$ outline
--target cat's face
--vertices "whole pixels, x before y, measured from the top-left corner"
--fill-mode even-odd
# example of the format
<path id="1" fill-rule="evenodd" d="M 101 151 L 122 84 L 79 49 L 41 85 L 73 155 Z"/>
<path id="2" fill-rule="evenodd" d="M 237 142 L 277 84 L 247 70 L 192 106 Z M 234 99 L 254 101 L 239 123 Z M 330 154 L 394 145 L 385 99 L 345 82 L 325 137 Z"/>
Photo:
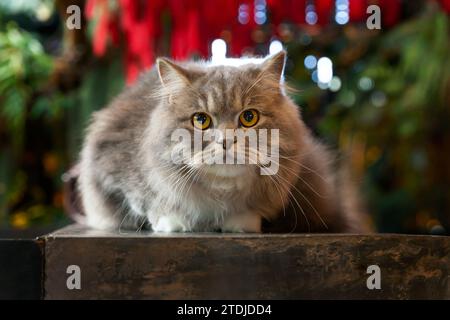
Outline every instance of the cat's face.
<path id="1" fill-rule="evenodd" d="M 300 118 L 297 108 L 283 92 L 283 86 L 281 82 L 286 53 L 282 52 L 257 64 L 251 63 L 238 67 L 228 66 L 208 66 L 197 64 L 179 65 L 164 59 L 158 60 L 158 70 L 162 86 L 161 94 L 163 102 L 157 110 L 155 116 L 161 120 L 153 122 L 162 138 L 166 151 L 163 155 L 167 161 L 169 156 L 173 162 L 183 162 L 185 166 L 209 175 L 221 177 L 245 177 L 261 174 L 261 168 L 272 168 L 274 175 L 281 157 L 288 157 L 297 151 L 300 145 Z"/>

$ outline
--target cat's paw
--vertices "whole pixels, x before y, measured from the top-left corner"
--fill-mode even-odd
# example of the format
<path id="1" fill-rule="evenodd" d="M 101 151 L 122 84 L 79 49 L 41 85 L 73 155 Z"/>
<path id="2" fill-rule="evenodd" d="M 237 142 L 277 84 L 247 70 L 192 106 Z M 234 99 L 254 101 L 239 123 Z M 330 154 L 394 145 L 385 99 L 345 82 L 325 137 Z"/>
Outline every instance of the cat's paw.
<path id="1" fill-rule="evenodd" d="M 261 233 L 261 217 L 256 214 L 242 214 L 240 215 L 235 215 L 227 217 L 222 227 L 222 232 L 245 233 L 243 232 L 254 233 Z"/>
<path id="2" fill-rule="evenodd" d="M 188 231 L 186 227 L 179 218 L 171 216 L 162 216 L 164 217 L 160 217 L 155 225 L 151 225 L 154 232 L 161 232 L 165 233 L 176 232 L 184 232 Z"/>

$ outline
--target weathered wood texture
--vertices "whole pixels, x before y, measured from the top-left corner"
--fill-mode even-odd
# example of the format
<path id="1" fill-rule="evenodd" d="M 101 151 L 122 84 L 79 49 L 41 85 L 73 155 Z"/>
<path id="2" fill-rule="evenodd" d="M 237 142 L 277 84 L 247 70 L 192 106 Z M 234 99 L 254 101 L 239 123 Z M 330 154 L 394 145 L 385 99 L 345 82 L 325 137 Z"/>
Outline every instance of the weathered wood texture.
<path id="1" fill-rule="evenodd" d="M 287 235 L 223 234 L 118 234 L 89 230 L 79 226 L 72 226 L 45 237 L 46 243 L 45 290 L 47 299 L 109 298 L 206 299 L 344 299 L 348 298 L 363 299 L 450 299 L 450 238 L 433 236 L 381 235 L 291 234 Z M 66 286 L 66 267 L 73 264 L 81 267 L 81 290 L 68 290 Z M 366 285 L 368 266 L 374 264 L 381 268 L 381 290 L 369 290 Z"/>

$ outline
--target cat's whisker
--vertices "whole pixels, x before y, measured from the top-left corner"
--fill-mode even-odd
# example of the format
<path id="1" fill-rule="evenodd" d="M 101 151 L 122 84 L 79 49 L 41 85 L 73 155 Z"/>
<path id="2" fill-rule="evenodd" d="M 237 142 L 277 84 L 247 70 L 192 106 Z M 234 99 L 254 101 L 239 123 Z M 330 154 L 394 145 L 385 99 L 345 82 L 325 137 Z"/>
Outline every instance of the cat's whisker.
<path id="1" fill-rule="evenodd" d="M 126 234 L 126 232 L 122 232 L 122 230 L 121 229 L 124 222 L 130 214 L 130 212 L 128 209 L 127 212 L 122 219 L 119 225 L 119 226 L 118 230 L 119 234 L 123 235 L 121 234 Z"/>
<path id="2" fill-rule="evenodd" d="M 192 183 L 194 183 L 195 179 L 195 178 L 201 171 L 201 167 L 200 169 L 196 169 L 195 167 L 195 169 L 191 171 L 190 175 L 186 177 L 185 181 L 179 191 L 181 198 L 182 201 L 187 195 L 189 190 L 187 190 L 185 193 L 185 189 L 189 182 L 191 187 Z M 191 188 L 189 186 L 189 189 Z"/>
<path id="3" fill-rule="evenodd" d="M 280 158 L 283 159 L 293 162 L 299 165 L 303 168 L 314 174 L 315 174 L 321 179 L 325 182 L 327 182 L 327 179 L 326 179 L 321 175 L 312 169 L 308 167 L 302 163 L 301 163 L 297 161 L 292 160 L 280 155 Z"/>
<path id="4" fill-rule="evenodd" d="M 308 231 L 311 231 L 311 226 L 308 218 L 303 208 L 298 201 L 294 195 L 291 190 L 287 189 L 288 194 L 289 194 L 297 205 L 299 209 L 300 209 L 302 214 L 305 219 L 308 226 Z M 279 178 L 281 177 L 277 175 L 275 175 L 274 179 Z M 296 219 L 296 223 L 295 227 L 297 226 L 297 221 Z M 295 230 L 295 228 L 293 229 Z"/>
<path id="5" fill-rule="evenodd" d="M 197 169 L 193 167 L 192 166 L 175 189 L 175 193 L 180 195 L 183 196 L 182 190 L 183 190 L 185 186 L 189 181 L 192 176 L 196 174 Z M 180 198 L 178 201 L 181 204 Z"/>
<path id="6" fill-rule="evenodd" d="M 298 214 L 294 203 L 292 203 L 291 198 L 295 201 L 303 216 L 308 226 L 308 231 L 310 231 L 311 230 L 309 220 L 306 215 L 306 214 L 301 206 L 295 198 L 291 191 L 288 189 L 285 191 L 287 191 L 289 195 L 287 198 L 290 204 L 291 204 L 294 211 L 295 223 L 293 227 L 290 232 L 290 233 L 294 232 L 298 224 L 298 217 L 297 219 Z M 275 178 L 269 175 L 267 176 L 273 181 L 275 186 L 280 185 L 281 185 Z M 285 217 L 285 212 L 284 215 Z"/>
<path id="7" fill-rule="evenodd" d="M 297 211 L 294 204 L 292 203 L 291 198 L 293 199 L 300 210 L 308 226 L 308 229 L 310 232 L 311 228 L 308 218 L 302 207 L 297 200 L 288 187 L 285 191 L 287 191 L 289 195 L 287 199 L 288 199 L 289 203 L 291 204 L 294 211 L 295 222 L 294 226 L 291 230 L 290 233 L 294 232 L 298 224 Z M 250 148 L 246 150 L 249 154 L 252 153 L 258 157 L 258 160 L 260 156 L 261 158 L 261 153 L 257 150 Z M 274 184 L 279 192 L 281 190 L 277 187 L 282 185 L 275 179 L 275 178 L 270 175 L 266 176 L 269 177 L 274 183 Z M 282 198 L 281 199 L 283 206 L 284 214 L 285 216 L 285 211 L 284 202 Z M 258 168 L 263 168 L 263 166 L 257 163 Z M 280 192 L 280 196 L 281 198 L 281 194 Z"/>
<path id="8" fill-rule="evenodd" d="M 147 221 L 145 220 L 147 219 L 141 219 L 143 220 L 141 224 L 137 230 L 136 233 L 140 233 L 142 230 Z"/>
<path id="9" fill-rule="evenodd" d="M 284 178 L 279 174 L 279 173 L 275 175 L 276 177 L 281 179 L 286 183 L 289 185 L 299 193 L 310 206 L 321 221 L 324 226 L 328 229 L 328 227 L 316 209 L 312 204 L 296 186 L 291 183 L 291 182 Z M 298 205 L 307 221 L 309 231 L 310 229 L 310 225 L 305 213 L 295 197 L 294 196 L 290 190 L 288 192 L 291 194 L 294 200 L 297 204 Z M 259 156 L 261 156 L 261 153 L 257 150 L 256 150 L 249 148 L 249 152 L 253 152 L 255 153 Z M 283 166 L 279 163 L 275 161 L 272 158 L 272 162 L 273 161 L 277 164 L 283 169 Z M 284 167 L 284 169 L 289 169 L 288 167 Z M 298 174 L 295 176 L 299 178 Z"/>
<path id="10" fill-rule="evenodd" d="M 253 83 L 247 88 L 246 88 L 242 94 L 241 99 L 244 99 L 256 86 L 258 84 L 262 81 L 263 77 L 263 73 L 261 72 Z"/>
<path id="11" fill-rule="evenodd" d="M 269 177 L 273 182 L 277 190 L 280 197 L 280 200 L 282 204 L 283 208 L 283 216 L 286 217 L 286 208 L 284 202 L 285 204 L 284 198 L 283 200 L 282 194 L 278 186 L 278 184 L 270 175 Z"/>
<path id="12" fill-rule="evenodd" d="M 174 178 L 170 180 L 170 185 L 172 186 L 174 194 L 178 194 L 176 192 L 180 186 L 187 178 L 194 169 L 194 168 L 186 166 L 182 168 L 186 170 L 184 172 L 180 171 L 175 172 Z M 168 212 L 169 206 L 169 202 L 170 198 L 167 198 L 166 201 L 164 210 Z M 176 179 L 175 180 L 175 181 L 172 180 Z"/>
<path id="13" fill-rule="evenodd" d="M 296 173 L 296 171 L 284 165 L 280 162 L 275 161 L 277 160 L 271 159 L 272 162 L 279 166 L 279 168 L 283 168 L 288 171 L 297 178 L 303 183 L 315 194 L 319 197 L 323 199 L 327 198 L 326 196 L 321 194 L 314 189 L 300 174 Z"/>
<path id="14" fill-rule="evenodd" d="M 188 168 L 187 166 L 183 166 L 182 169 L 178 170 L 173 170 L 173 172 L 167 177 L 161 181 L 159 181 L 161 182 L 157 185 L 161 187 L 165 182 L 170 182 L 170 184 L 175 185 L 181 179 L 187 174 L 186 170 L 188 170 Z M 177 179 L 175 182 L 172 180 Z"/>
<path id="15" fill-rule="evenodd" d="M 328 229 L 328 226 L 322 218 L 315 207 L 312 204 L 306 196 L 294 185 L 279 175 L 276 175 L 277 177 L 282 179 L 298 192 L 302 197 L 309 205 L 311 207 L 326 229 Z"/>

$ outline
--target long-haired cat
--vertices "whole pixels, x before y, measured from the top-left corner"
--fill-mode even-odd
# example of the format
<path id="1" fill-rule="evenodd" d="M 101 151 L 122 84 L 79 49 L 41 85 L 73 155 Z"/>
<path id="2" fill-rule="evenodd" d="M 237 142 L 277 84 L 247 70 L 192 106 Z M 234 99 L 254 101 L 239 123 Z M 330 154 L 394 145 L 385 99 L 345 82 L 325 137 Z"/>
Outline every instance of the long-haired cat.
<path id="1" fill-rule="evenodd" d="M 156 232 L 218 231 L 231 232 L 363 232 L 370 231 L 366 219 L 361 213 L 354 188 L 334 165 L 330 154 L 322 144 L 315 140 L 302 121 L 298 106 L 287 96 L 283 79 L 286 55 L 284 51 L 262 59 L 234 59 L 222 64 L 203 62 L 177 63 L 164 58 L 158 59 L 155 68 L 144 74 L 136 84 L 128 88 L 106 108 L 94 114 L 89 127 L 81 155 L 79 185 L 83 206 L 89 226 L 102 229 L 115 228 L 139 229 L 146 225 Z M 272 140 L 268 139 L 268 148 L 276 147 L 278 154 L 275 163 L 278 169 L 274 174 L 261 174 L 264 163 L 226 164 L 192 161 L 220 151 L 245 155 L 258 154 L 258 150 L 226 137 L 226 129 L 261 132 L 263 128 L 269 130 L 278 129 L 278 139 L 275 146 L 271 146 Z M 176 150 L 192 149 L 195 133 L 204 135 L 210 131 L 223 132 L 222 138 L 204 142 L 191 159 L 181 162 L 174 161 L 173 155 Z M 178 128 L 192 134 L 192 140 L 173 140 L 173 134 Z"/>

